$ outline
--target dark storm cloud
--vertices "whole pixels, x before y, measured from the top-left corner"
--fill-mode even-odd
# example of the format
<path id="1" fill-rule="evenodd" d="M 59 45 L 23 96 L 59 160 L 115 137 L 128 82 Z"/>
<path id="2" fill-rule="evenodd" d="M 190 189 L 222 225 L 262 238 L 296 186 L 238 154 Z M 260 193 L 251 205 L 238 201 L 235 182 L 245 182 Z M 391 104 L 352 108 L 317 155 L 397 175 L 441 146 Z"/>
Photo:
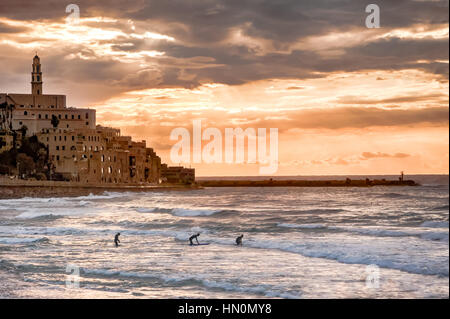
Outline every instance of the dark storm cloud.
<path id="1" fill-rule="evenodd" d="M 349 128 L 356 129 L 371 127 L 427 126 L 446 127 L 449 122 L 449 107 L 436 107 L 420 109 L 394 110 L 371 107 L 337 107 L 308 110 L 299 110 L 281 111 L 277 113 L 278 119 L 272 119 L 273 113 L 260 111 L 247 111 L 239 115 L 218 110 L 203 110 L 193 114 L 186 112 L 170 113 L 171 117 L 166 118 L 158 113 L 149 113 L 142 111 L 136 115 L 126 115 L 118 113 L 114 113 L 119 118 L 136 124 L 142 127 L 149 127 L 158 126 L 157 130 L 162 130 L 163 135 L 170 131 L 173 127 L 183 127 L 193 119 L 203 118 L 208 119 L 208 126 L 221 128 L 226 127 L 233 120 L 243 123 L 242 127 L 256 127 L 278 128 L 281 133 L 294 129 L 328 129 L 332 130 Z M 159 127 L 159 123 L 163 120 L 172 124 Z M 104 118 L 109 118 L 112 114 L 107 113 Z"/>
<path id="2" fill-rule="evenodd" d="M 0 34 L 3 33 L 17 33 L 22 32 L 28 29 L 26 27 L 12 26 L 0 22 Z"/>
<path id="3" fill-rule="evenodd" d="M 306 129 L 315 128 L 331 129 L 354 128 L 362 128 L 376 126 L 382 127 L 391 126 L 422 125 L 443 126 L 448 125 L 449 119 L 449 107 L 435 107 L 420 109 L 411 109 L 407 110 L 393 109 L 388 110 L 374 107 L 360 107 L 356 108 L 352 107 L 343 107 L 341 108 L 320 109 L 288 112 L 284 114 L 278 114 L 288 116 L 289 120 L 285 121 L 279 126 L 283 131 L 296 128 L 302 128 Z M 275 127 L 273 121 L 263 121 L 258 122 L 258 127 Z"/>
<path id="4" fill-rule="evenodd" d="M 368 105 L 379 104 L 400 103 L 421 102 L 425 101 L 430 102 L 435 102 L 448 103 L 448 95 L 438 93 L 434 94 L 402 96 L 384 99 L 365 99 L 358 96 L 346 96 L 337 98 L 338 103 L 343 104 L 359 104 Z"/>
<path id="5" fill-rule="evenodd" d="M 88 47 L 80 48 L 75 45 L 58 54 L 44 52 L 53 65 L 47 69 L 55 75 L 61 66 L 65 66 L 62 76 L 73 76 L 76 80 L 105 81 L 122 86 L 122 92 L 131 88 L 180 86 L 190 88 L 205 82 L 213 82 L 234 85 L 257 80 L 276 78 L 306 79 L 326 76 L 329 72 L 350 72 L 364 70 L 386 70 L 419 69 L 437 76 L 445 81 L 448 77 L 448 64 L 434 61 L 448 59 L 448 39 L 402 39 L 396 38 L 382 39 L 339 49 L 343 52 L 337 56 L 322 55 L 320 50 L 289 49 L 292 44 L 311 36 L 318 36 L 333 32 L 352 32 L 365 31 L 365 3 L 358 0 L 305 0 L 155 0 L 145 1 L 105 0 L 93 1 L 81 0 L 75 2 L 80 8 L 81 17 L 103 16 L 117 18 L 117 22 L 91 21 L 87 25 L 106 29 L 115 28 L 128 33 L 131 27 L 127 22 L 130 18 L 136 25 L 136 32 L 158 32 L 176 38 L 176 42 L 120 37 L 110 40 L 99 40 L 98 44 L 109 43 L 116 52 L 138 52 L 142 50 L 156 50 L 166 53 L 162 58 L 145 58 L 147 62 L 158 65 L 157 76 L 147 69 L 138 69 L 107 57 L 97 57 Z M 382 31 L 388 32 L 391 28 L 404 28 L 419 24 L 429 28 L 437 24 L 448 23 L 448 1 L 379 0 Z M 28 1 L 7 0 L 0 3 L 0 16 L 18 20 L 53 20 L 62 21 L 67 15 L 65 9 L 68 3 L 54 0 Z M 261 39 L 270 45 L 271 49 L 264 48 L 259 52 L 247 43 L 231 43 L 230 36 L 237 27 L 244 36 Z M 73 59 L 68 63 L 64 55 L 80 52 L 90 59 Z M 0 33 L 17 33 L 19 28 L 0 25 Z M 419 60 L 431 61 L 425 63 Z"/>

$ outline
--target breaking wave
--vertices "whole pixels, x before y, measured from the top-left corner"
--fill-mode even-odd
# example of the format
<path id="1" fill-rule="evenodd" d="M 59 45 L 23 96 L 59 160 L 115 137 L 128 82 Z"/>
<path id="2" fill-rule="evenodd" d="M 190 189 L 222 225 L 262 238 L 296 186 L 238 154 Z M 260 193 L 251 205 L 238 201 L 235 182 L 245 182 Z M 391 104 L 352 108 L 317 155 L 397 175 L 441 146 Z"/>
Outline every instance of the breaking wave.
<path id="1" fill-rule="evenodd" d="M 188 285 L 193 285 L 202 286 L 206 288 L 221 289 L 227 291 L 250 293 L 269 297 L 293 299 L 297 299 L 301 298 L 301 293 L 297 292 L 293 293 L 283 291 L 283 288 L 272 287 L 268 285 L 250 286 L 245 286 L 223 281 L 217 281 L 206 278 L 201 275 L 186 275 L 182 274 L 176 275 L 169 275 L 160 273 L 119 271 L 104 269 L 91 269 L 81 268 L 80 271 L 85 274 L 90 275 L 131 278 L 160 280 L 167 284 Z"/>

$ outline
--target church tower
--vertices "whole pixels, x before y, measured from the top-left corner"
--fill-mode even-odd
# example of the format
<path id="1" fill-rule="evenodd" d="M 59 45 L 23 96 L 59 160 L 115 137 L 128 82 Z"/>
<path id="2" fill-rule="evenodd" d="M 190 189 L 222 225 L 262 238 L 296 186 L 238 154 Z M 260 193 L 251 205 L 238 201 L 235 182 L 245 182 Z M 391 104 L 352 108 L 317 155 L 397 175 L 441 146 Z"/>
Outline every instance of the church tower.
<path id="1" fill-rule="evenodd" d="M 32 71 L 31 76 L 32 74 L 32 82 L 31 80 L 32 88 L 32 94 L 35 95 L 41 95 L 42 93 L 42 75 L 41 68 L 40 59 L 36 54 L 34 58 L 33 57 Z"/>

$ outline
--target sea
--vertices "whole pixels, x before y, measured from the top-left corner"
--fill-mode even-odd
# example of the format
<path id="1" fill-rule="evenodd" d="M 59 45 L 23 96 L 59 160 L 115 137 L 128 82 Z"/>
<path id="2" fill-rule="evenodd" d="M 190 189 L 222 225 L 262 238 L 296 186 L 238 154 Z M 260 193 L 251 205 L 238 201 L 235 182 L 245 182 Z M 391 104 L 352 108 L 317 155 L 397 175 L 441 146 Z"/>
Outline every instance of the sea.
<path id="1" fill-rule="evenodd" d="M 421 187 L 313 187 L 260 187 L 210 188 L 180 191 L 123 192 L 106 191 L 100 194 L 74 197 L 0 199 L 0 298 L 294 298 L 449 298 L 449 194 L 448 175 L 438 176 L 415 176 Z M 199 242 L 207 245 L 189 245 L 188 237 L 197 233 Z M 235 239 L 243 234 L 243 246 L 236 246 Z M 119 232 L 119 247 L 114 245 L 114 237 Z"/>

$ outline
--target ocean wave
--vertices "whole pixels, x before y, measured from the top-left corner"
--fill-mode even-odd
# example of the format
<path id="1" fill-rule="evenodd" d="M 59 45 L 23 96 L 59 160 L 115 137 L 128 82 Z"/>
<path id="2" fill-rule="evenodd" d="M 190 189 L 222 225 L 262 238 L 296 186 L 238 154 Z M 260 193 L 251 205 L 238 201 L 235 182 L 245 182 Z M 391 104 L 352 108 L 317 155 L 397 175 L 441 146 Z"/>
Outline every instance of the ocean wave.
<path id="1" fill-rule="evenodd" d="M 428 210 L 433 211 L 437 211 L 444 210 L 448 211 L 449 209 L 449 205 L 444 205 L 440 206 L 437 206 L 429 208 Z"/>
<path id="2" fill-rule="evenodd" d="M 180 217 L 190 217 L 205 216 L 209 216 L 220 213 L 233 212 L 235 211 L 224 210 L 204 209 L 198 209 L 176 208 L 171 208 L 151 207 L 139 207 L 134 209 L 140 213 L 168 213 Z"/>
<path id="3" fill-rule="evenodd" d="M 34 243 L 47 242 L 49 241 L 48 238 L 44 237 L 36 238 L 26 238 L 8 237 L 0 237 L 0 244 L 25 244 Z"/>
<path id="4" fill-rule="evenodd" d="M 312 229 L 319 229 L 326 228 L 328 227 L 322 224 L 298 224 L 284 223 L 280 223 L 276 226 L 280 227 L 289 228 Z"/>
<path id="5" fill-rule="evenodd" d="M 301 243 L 294 243 L 271 240 L 246 240 L 245 245 L 252 248 L 271 249 L 294 253 L 307 257 L 322 258 L 331 260 L 335 260 L 341 263 L 350 264 L 359 264 L 368 265 L 375 264 L 382 268 L 394 269 L 411 273 L 427 275 L 436 275 L 449 277 L 448 258 L 439 265 L 429 265 L 428 261 L 424 260 L 419 260 L 412 262 L 410 257 L 405 259 L 395 254 L 382 256 L 381 253 L 369 253 L 368 247 L 360 247 L 360 243 L 354 243 L 351 245 L 345 246 L 341 244 L 327 242 L 311 244 Z"/>
<path id="6" fill-rule="evenodd" d="M 381 237 L 412 237 L 410 236 L 418 237 L 429 240 L 449 241 L 449 233 L 444 231 L 426 231 L 415 229 L 405 229 L 405 230 L 397 228 L 368 227 L 364 228 L 358 227 L 332 226 L 327 227 L 333 230 L 338 230 L 366 235 L 376 236 Z"/>
<path id="7" fill-rule="evenodd" d="M 297 299 L 301 298 L 301 293 L 298 292 L 294 293 L 282 291 L 282 288 L 274 289 L 275 288 L 267 285 L 251 286 L 245 286 L 223 281 L 219 281 L 211 280 L 201 275 L 187 275 L 183 274 L 175 275 L 169 275 L 161 273 L 137 272 L 120 271 L 108 269 L 91 269 L 81 268 L 80 271 L 82 274 L 112 277 L 119 277 L 143 279 L 149 279 L 160 280 L 166 283 L 174 283 L 182 285 L 195 285 L 202 286 L 206 288 L 221 289 L 227 291 L 250 293 L 257 295 L 262 295 L 268 297 L 291 299 Z"/>
<path id="8" fill-rule="evenodd" d="M 434 231 L 419 229 L 392 227 L 386 227 L 386 228 L 374 226 L 359 227 L 349 226 L 336 226 L 320 224 L 299 224 L 281 223 L 276 226 L 280 227 L 298 229 L 328 229 L 334 231 L 357 233 L 363 235 L 368 235 L 378 237 L 409 237 L 413 236 L 428 240 L 449 241 L 449 235 L 448 231 Z M 421 227 L 436 227 L 436 228 L 448 226 L 448 222 L 431 222 L 429 223 L 425 222 Z M 423 226 L 427 224 L 432 226 Z"/>
<path id="9" fill-rule="evenodd" d="M 434 228 L 448 228 L 449 226 L 449 222 L 447 221 L 425 221 L 420 225 L 421 227 Z"/>

